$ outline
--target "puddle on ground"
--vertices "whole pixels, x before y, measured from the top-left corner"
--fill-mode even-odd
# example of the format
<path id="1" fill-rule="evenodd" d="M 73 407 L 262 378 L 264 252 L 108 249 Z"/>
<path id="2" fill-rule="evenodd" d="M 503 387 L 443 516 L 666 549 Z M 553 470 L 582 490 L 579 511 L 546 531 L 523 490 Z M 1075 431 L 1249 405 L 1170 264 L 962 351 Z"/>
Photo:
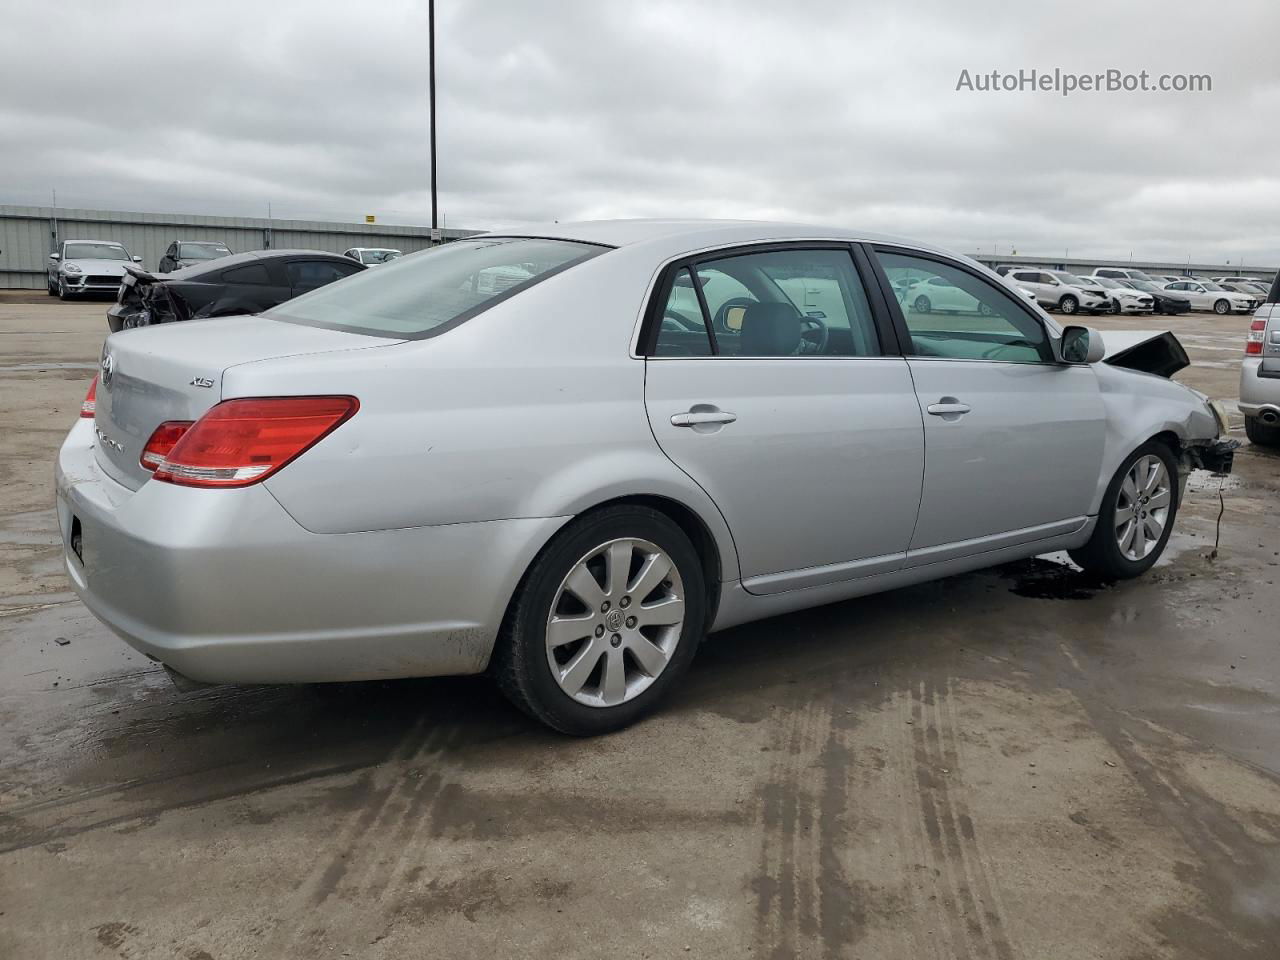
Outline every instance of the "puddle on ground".
<path id="1" fill-rule="evenodd" d="M 1037 557 L 1001 565 L 995 568 L 995 572 L 1003 579 L 1013 581 L 1009 591 L 1016 595 L 1036 599 L 1075 600 L 1088 600 L 1114 583 L 1083 571 L 1068 562 Z"/>

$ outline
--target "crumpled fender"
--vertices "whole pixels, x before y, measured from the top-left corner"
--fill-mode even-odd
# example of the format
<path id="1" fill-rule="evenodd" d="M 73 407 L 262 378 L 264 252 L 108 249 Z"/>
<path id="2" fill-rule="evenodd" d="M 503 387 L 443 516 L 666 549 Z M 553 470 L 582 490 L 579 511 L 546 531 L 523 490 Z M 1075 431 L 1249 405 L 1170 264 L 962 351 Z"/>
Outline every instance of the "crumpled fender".
<path id="1" fill-rule="evenodd" d="M 1219 441 L 1218 421 L 1206 398 L 1189 387 L 1159 375 L 1150 375 L 1105 362 L 1093 365 L 1106 411 L 1107 430 L 1098 485 L 1091 503 L 1090 514 L 1096 514 L 1107 486 L 1126 457 L 1141 444 L 1161 433 L 1173 434 L 1184 449 L 1215 444 Z M 1191 456 L 1184 456 L 1180 471 L 1185 475 L 1196 464 Z"/>

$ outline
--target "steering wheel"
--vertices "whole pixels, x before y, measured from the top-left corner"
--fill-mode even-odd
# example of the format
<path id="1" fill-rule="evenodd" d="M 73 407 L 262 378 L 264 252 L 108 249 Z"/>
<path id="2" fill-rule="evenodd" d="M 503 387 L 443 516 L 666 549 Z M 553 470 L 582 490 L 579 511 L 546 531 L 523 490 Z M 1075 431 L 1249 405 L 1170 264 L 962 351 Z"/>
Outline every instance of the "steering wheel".
<path id="1" fill-rule="evenodd" d="M 999 343 L 984 351 L 981 355 L 983 359 L 999 359 L 998 354 L 1007 349 L 1024 349 L 1030 347 L 1034 347 L 1034 345 L 1024 340 L 1005 343 Z"/>
<path id="2" fill-rule="evenodd" d="M 819 354 L 825 351 L 829 338 L 829 330 L 824 321 L 812 316 L 801 316 L 801 328 L 800 341 L 794 353 L 798 355 Z"/>
<path id="3" fill-rule="evenodd" d="M 682 332 L 697 332 L 702 324 L 696 323 L 690 318 L 676 310 L 669 309 L 664 312 L 663 319 L 664 325 L 669 321 L 677 325 L 678 329 Z"/>

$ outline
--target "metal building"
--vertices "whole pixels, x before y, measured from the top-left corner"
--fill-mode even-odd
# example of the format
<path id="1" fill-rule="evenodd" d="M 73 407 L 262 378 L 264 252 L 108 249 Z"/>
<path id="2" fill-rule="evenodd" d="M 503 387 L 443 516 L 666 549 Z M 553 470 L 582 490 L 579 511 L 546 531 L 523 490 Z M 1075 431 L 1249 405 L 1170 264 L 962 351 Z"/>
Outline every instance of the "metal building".
<path id="1" fill-rule="evenodd" d="M 431 245 L 430 227 L 145 213 L 0 205 L 0 288 L 38 289 L 45 285 L 48 257 L 62 241 L 78 239 L 118 241 L 133 255 L 142 256 L 145 269 L 154 270 L 168 245 L 175 240 L 220 240 L 236 253 L 269 248 L 302 248 L 340 253 L 351 247 L 391 247 L 409 253 Z M 443 240 L 455 240 L 481 231 L 450 229 L 443 231 Z"/>

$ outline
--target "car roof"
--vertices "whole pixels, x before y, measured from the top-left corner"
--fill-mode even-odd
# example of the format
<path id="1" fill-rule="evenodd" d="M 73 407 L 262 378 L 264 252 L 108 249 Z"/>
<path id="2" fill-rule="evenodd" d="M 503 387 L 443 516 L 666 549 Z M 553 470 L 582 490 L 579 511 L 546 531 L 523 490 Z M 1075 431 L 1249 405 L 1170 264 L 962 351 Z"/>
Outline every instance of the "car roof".
<path id="1" fill-rule="evenodd" d="M 628 219 L 527 225 L 519 228 L 493 230 L 478 237 L 532 237 L 569 240 L 619 247 L 647 245 L 672 255 L 715 247 L 773 240 L 801 240 L 862 241 L 898 244 L 955 257 L 955 253 L 914 240 L 839 226 L 745 220 L 662 219 Z"/>
<path id="2" fill-rule="evenodd" d="M 174 242 L 181 243 L 190 243 L 213 244 L 219 244 L 223 246 L 227 246 L 226 242 L 219 240 L 201 240 L 179 239 Z"/>
<path id="3" fill-rule="evenodd" d="M 159 275 L 158 279 L 172 278 L 188 280 L 236 268 L 237 266 L 257 261 L 279 259 L 288 259 L 301 256 L 310 259 L 327 259 L 351 264 L 350 259 L 339 254 L 323 251 L 300 249 L 273 249 L 269 250 L 250 251 L 210 260 L 166 274 Z"/>
<path id="4" fill-rule="evenodd" d="M 66 239 L 62 243 L 71 243 L 92 244 L 116 246 L 125 246 L 121 241 L 100 240 Z"/>

